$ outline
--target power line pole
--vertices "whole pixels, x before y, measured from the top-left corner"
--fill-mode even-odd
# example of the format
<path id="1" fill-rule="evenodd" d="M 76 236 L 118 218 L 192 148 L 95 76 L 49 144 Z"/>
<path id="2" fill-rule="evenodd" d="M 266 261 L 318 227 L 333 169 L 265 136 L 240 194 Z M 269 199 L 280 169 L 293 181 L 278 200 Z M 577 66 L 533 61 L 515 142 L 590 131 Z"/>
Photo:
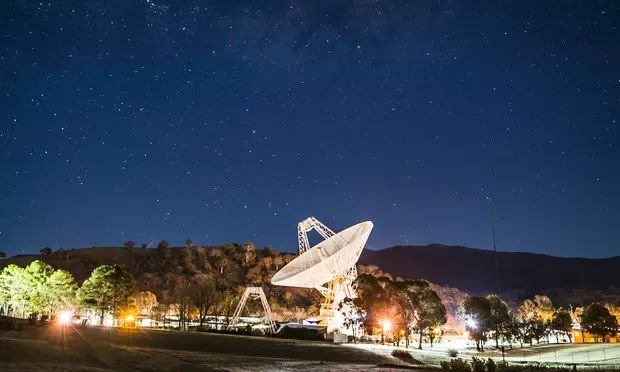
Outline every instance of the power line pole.
<path id="1" fill-rule="evenodd" d="M 487 196 L 486 198 L 489 202 L 490 208 L 491 226 L 494 254 L 496 277 L 496 292 L 499 297 L 500 294 L 500 282 L 499 267 L 497 249 L 496 245 L 495 222 L 495 205 L 494 201 L 491 197 Z"/>

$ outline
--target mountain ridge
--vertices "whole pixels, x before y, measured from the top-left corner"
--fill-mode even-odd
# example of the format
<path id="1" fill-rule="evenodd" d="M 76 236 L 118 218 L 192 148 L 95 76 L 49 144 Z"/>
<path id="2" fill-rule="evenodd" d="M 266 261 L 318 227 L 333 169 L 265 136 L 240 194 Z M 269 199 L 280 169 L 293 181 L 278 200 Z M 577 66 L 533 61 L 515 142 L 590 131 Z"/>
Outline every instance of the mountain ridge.
<path id="1" fill-rule="evenodd" d="M 518 299 L 541 293 L 549 293 L 558 299 L 571 299 L 570 302 L 579 301 L 588 296 L 595 300 L 609 296 L 620 297 L 620 256 L 604 258 L 561 257 L 529 252 L 497 252 L 500 275 L 500 294 L 508 298 Z M 437 244 L 423 245 L 399 245 L 377 250 L 363 249 L 358 265 L 375 266 L 379 271 L 397 277 L 413 279 L 422 278 L 441 286 L 456 288 L 468 293 L 484 295 L 497 292 L 494 251 L 485 249 Z M 136 276 L 141 277 L 144 264 L 154 265 L 152 274 L 167 268 L 158 266 L 155 260 L 162 259 L 155 249 L 141 249 L 127 250 L 120 247 L 88 247 L 79 249 L 58 250 L 49 255 L 23 254 L 0 260 L 0 269 L 12 262 L 24 267 L 33 260 L 40 258 L 58 267 L 69 269 L 81 282 L 96 265 L 119 263 L 132 267 Z M 211 250 L 220 250 L 225 247 L 197 247 L 192 254 L 208 255 Z M 181 246 L 169 250 L 182 256 L 185 251 Z M 295 253 L 281 252 L 292 259 Z M 194 259 L 188 256 L 189 263 Z"/>
<path id="2" fill-rule="evenodd" d="M 454 287 L 473 293 L 487 293 L 496 291 L 495 251 L 461 246 L 450 246 L 439 244 L 430 244 L 425 246 L 409 245 L 399 245 L 375 251 L 365 250 L 362 254 L 359 264 L 375 264 L 383 270 L 397 276 L 409 278 L 424 278 L 438 284 Z M 620 287 L 620 256 L 604 258 L 561 257 L 529 252 L 507 252 L 497 251 L 500 281 L 500 292 L 517 290 L 534 292 L 550 288 L 583 289 L 606 289 L 610 287 Z"/>
<path id="3" fill-rule="evenodd" d="M 379 252 L 401 247 L 440 247 L 455 248 L 462 248 L 474 251 L 491 252 L 495 252 L 491 249 L 485 248 L 470 247 L 462 245 L 450 245 L 439 243 L 431 243 L 427 244 L 411 244 L 403 245 L 399 244 L 383 248 L 375 249 L 365 248 L 364 251 Z M 513 253 L 520 254 L 525 254 L 539 256 L 544 256 L 561 259 L 573 259 L 596 260 L 619 259 L 620 255 L 617 255 L 605 257 L 595 257 L 573 256 L 560 256 L 547 253 L 532 252 L 526 251 L 506 251 L 498 250 L 498 253 L 504 253 L 509 254 Z"/>

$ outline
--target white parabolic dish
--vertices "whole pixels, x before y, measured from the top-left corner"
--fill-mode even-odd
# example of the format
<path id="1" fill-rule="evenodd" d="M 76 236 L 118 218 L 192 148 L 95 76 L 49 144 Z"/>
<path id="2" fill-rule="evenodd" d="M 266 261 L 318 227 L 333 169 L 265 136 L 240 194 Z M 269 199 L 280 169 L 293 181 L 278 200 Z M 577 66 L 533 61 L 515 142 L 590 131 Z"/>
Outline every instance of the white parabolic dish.
<path id="1" fill-rule="evenodd" d="M 350 227 L 332 236 L 316 245 L 296 258 L 285 266 L 273 276 L 271 281 L 273 285 L 295 287 L 314 288 L 333 280 L 342 275 L 348 270 L 355 265 L 359 258 L 373 227 L 373 223 L 369 220 Z"/>

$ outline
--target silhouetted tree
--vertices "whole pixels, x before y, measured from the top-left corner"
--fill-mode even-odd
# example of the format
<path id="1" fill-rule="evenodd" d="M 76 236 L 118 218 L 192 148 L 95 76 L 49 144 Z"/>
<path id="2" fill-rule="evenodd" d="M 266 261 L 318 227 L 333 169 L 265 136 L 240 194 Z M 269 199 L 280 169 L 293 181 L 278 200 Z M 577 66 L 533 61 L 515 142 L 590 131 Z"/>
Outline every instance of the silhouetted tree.
<path id="1" fill-rule="evenodd" d="M 428 281 L 424 280 L 412 280 L 414 281 L 392 282 L 397 290 L 397 296 L 400 307 L 399 312 L 403 322 L 403 327 L 408 337 L 410 327 L 419 334 L 418 349 L 422 349 L 422 341 L 425 334 L 427 334 L 432 345 L 434 337 L 433 329 L 444 324 L 447 322 L 446 314 L 446 310 L 437 292 L 433 289 Z M 408 346 L 408 338 L 407 336 L 406 346 Z"/>
<path id="2" fill-rule="evenodd" d="M 185 242 L 185 248 L 189 249 L 193 247 L 193 241 L 191 239 L 187 239 Z"/>
<path id="3" fill-rule="evenodd" d="M 190 313 L 192 304 L 190 285 L 189 281 L 181 277 L 175 284 L 174 288 L 172 288 L 172 296 L 173 300 L 177 307 L 178 313 L 178 321 L 179 329 L 182 330 L 186 329 L 190 319 Z"/>
<path id="4" fill-rule="evenodd" d="M 93 270 L 92 274 L 83 284 L 78 293 L 78 297 L 83 306 L 92 308 L 97 311 L 100 317 L 100 323 L 103 324 L 103 320 L 107 312 L 111 312 L 115 319 L 121 310 L 129 305 L 132 296 L 135 290 L 135 285 L 132 276 L 122 268 L 117 265 L 112 266 L 108 265 L 102 265 Z"/>
<path id="5" fill-rule="evenodd" d="M 157 248 L 158 249 L 162 250 L 170 248 L 169 247 L 169 243 L 165 240 L 163 240 L 158 243 Z"/>
<path id="6" fill-rule="evenodd" d="M 606 307 L 598 303 L 593 303 L 586 307 L 580 315 L 580 324 L 583 330 L 594 335 L 597 342 L 599 339 L 595 336 L 599 336 L 604 343 L 607 335 L 618 333 L 618 322 L 615 316 L 611 314 Z"/>
<path id="7" fill-rule="evenodd" d="M 169 258 L 170 253 L 169 248 L 169 243 L 165 240 L 163 240 L 159 242 L 157 246 L 157 251 L 161 254 L 166 258 Z"/>
<path id="8" fill-rule="evenodd" d="M 5 258 L 6 258 L 6 253 L 2 251 L 0 251 L 0 259 Z"/>
<path id="9" fill-rule="evenodd" d="M 146 314 L 151 315 L 154 308 L 158 305 L 157 298 L 155 294 L 149 291 L 141 291 L 135 296 L 135 300 L 136 306 L 140 314 Z"/>
<path id="10" fill-rule="evenodd" d="M 364 310 L 356 306 L 354 302 L 353 298 L 345 297 L 338 306 L 338 310 L 341 314 L 343 319 L 343 326 L 347 329 L 351 329 L 354 343 L 356 343 L 357 336 L 357 332 L 359 325 L 359 320 L 362 319 L 365 313 Z"/>
<path id="11" fill-rule="evenodd" d="M 554 312 L 551 323 L 551 327 L 553 331 L 555 331 L 556 342 L 559 343 L 559 334 L 565 334 L 569 338 L 569 342 L 572 342 L 572 331 L 573 325 L 572 318 L 569 312 L 565 309 L 559 308 Z"/>
<path id="12" fill-rule="evenodd" d="M 469 333 L 471 338 L 476 342 L 476 347 L 478 351 L 484 351 L 484 343 L 487 339 L 487 335 L 491 328 L 491 303 L 488 298 L 477 296 L 470 296 L 465 299 L 462 305 L 461 316 Z"/>
<path id="13" fill-rule="evenodd" d="M 492 331 L 495 342 L 496 348 L 499 348 L 499 341 L 500 337 L 505 337 L 511 320 L 509 313 L 509 308 L 507 304 L 497 295 L 492 295 L 486 296 L 490 303 L 490 309 L 491 311 L 489 319 L 490 323 L 489 325 Z"/>
<path id="14" fill-rule="evenodd" d="M 254 262 L 256 258 L 256 248 L 254 244 L 250 241 L 244 243 L 243 247 L 244 251 L 244 258 L 243 260 L 244 266 L 248 267 L 252 265 Z"/>
<path id="15" fill-rule="evenodd" d="M 520 329 L 520 332 L 523 342 L 529 342 L 532 346 L 534 338 L 539 344 L 541 338 L 549 335 L 551 331 L 551 323 L 553 316 L 555 310 L 551 301 L 547 296 L 537 295 L 532 299 L 527 299 L 521 303 L 514 313 L 516 321 Z"/>
<path id="16" fill-rule="evenodd" d="M 189 290 L 189 295 L 193 305 L 198 310 L 200 326 L 204 324 L 206 317 L 218 300 L 218 292 L 213 282 L 208 280 L 203 280 L 191 284 Z"/>
<path id="17" fill-rule="evenodd" d="M 261 254 L 263 257 L 272 255 L 273 254 L 273 250 L 271 246 L 271 245 L 268 244 L 264 246 L 261 251 Z"/>
<path id="18" fill-rule="evenodd" d="M 43 256 L 47 256 L 51 255 L 52 251 L 53 250 L 49 247 L 45 247 L 40 250 L 40 252 Z"/>
<path id="19" fill-rule="evenodd" d="M 130 250 L 132 250 L 135 246 L 136 245 L 133 241 L 129 240 L 123 243 L 125 249 Z"/>
<path id="20" fill-rule="evenodd" d="M 364 311 L 365 315 L 362 320 L 362 326 L 371 333 L 374 327 L 381 329 L 382 343 L 384 338 L 384 329 L 383 324 L 385 320 L 389 320 L 394 328 L 398 327 L 403 328 L 406 326 L 402 320 L 400 308 L 401 304 L 398 300 L 398 289 L 390 279 L 386 277 L 375 278 L 374 276 L 367 274 L 360 274 L 354 282 L 357 294 L 357 298 L 353 299 L 353 304 Z"/>

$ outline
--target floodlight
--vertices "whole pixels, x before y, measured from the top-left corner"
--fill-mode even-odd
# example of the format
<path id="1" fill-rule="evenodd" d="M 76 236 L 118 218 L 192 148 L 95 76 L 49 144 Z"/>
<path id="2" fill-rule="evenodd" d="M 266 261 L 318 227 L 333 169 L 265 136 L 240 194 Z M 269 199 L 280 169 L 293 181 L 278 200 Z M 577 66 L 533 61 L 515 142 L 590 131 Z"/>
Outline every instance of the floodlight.
<path id="1" fill-rule="evenodd" d="M 61 311 L 58 316 L 58 321 L 60 325 L 67 325 L 71 323 L 73 317 L 73 313 L 70 311 L 68 311 L 64 310 L 66 311 Z"/>
<path id="2" fill-rule="evenodd" d="M 382 327 L 384 331 L 389 331 L 392 327 L 392 322 L 389 320 L 387 319 L 385 319 L 381 321 Z"/>
<path id="3" fill-rule="evenodd" d="M 471 318 L 468 318 L 465 323 L 471 329 L 475 330 L 477 327 L 478 326 L 477 321 Z"/>

